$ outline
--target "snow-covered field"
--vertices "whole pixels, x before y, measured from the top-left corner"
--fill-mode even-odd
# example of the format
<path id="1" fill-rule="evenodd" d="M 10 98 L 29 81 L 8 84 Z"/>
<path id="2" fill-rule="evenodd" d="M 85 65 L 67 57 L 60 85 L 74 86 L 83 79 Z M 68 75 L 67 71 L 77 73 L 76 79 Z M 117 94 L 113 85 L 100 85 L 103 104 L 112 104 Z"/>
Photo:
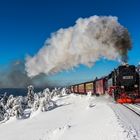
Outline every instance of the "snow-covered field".
<path id="1" fill-rule="evenodd" d="M 54 97 L 53 101 L 54 100 L 58 106 L 50 111 L 42 112 L 38 110 L 31 114 L 30 118 L 26 119 L 18 120 L 14 117 L 5 123 L 0 124 L 0 140 L 140 140 L 140 118 L 125 108 L 111 101 L 108 96 L 97 97 L 93 96 L 85 96 L 70 94 L 71 95 L 66 95 L 62 97 Z"/>

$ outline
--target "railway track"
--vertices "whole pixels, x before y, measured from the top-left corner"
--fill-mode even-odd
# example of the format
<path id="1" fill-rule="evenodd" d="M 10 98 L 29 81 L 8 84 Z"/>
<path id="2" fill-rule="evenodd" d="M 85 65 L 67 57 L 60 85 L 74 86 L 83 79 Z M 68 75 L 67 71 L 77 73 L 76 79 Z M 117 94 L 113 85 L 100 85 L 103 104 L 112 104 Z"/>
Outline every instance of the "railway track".
<path id="1" fill-rule="evenodd" d="M 140 104 L 136 104 L 134 105 L 140 108 Z"/>
<path id="2" fill-rule="evenodd" d="M 123 106 L 130 110 L 140 117 L 140 105 L 134 104 L 123 104 Z"/>

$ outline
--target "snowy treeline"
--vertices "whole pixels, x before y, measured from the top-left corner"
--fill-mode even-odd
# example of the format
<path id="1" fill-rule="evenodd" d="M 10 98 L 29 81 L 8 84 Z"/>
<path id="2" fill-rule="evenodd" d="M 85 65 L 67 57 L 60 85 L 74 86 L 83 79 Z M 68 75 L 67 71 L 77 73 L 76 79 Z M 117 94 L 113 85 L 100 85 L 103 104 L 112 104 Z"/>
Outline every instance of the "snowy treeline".
<path id="1" fill-rule="evenodd" d="M 0 104 L 0 120 L 1 122 L 5 122 L 5 121 L 9 120 L 9 118 L 14 116 L 18 119 L 26 118 L 30 116 L 32 112 L 34 112 L 38 110 L 43 111 L 41 112 L 47 111 L 56 107 L 57 107 L 57 105 L 55 101 L 52 99 L 55 97 L 61 97 L 68 93 L 68 89 L 64 88 L 60 89 L 61 88 L 55 88 L 51 91 L 47 88 L 42 92 L 36 93 L 34 92 L 34 88 L 31 84 L 29 87 L 28 85 L 28 91 L 27 96 L 23 97 L 24 96 L 20 96 L 14 97 L 13 95 L 7 96 L 6 92 L 2 98 L 1 97 Z M 24 113 L 28 110 L 30 110 L 30 113 Z"/>

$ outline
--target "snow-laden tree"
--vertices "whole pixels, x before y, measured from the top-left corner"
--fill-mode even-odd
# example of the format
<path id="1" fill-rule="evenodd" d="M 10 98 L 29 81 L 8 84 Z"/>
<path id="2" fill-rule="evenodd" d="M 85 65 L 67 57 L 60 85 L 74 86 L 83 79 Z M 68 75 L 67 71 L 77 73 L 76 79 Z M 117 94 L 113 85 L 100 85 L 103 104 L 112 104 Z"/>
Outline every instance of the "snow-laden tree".
<path id="1" fill-rule="evenodd" d="M 0 103 L 0 121 L 4 120 L 2 121 L 7 120 L 9 119 L 9 113 L 8 115 L 6 105 L 8 100 L 8 96 L 7 93 L 4 93 L 4 96 L 1 98 Z"/>
<path id="2" fill-rule="evenodd" d="M 45 111 L 47 111 L 49 107 L 49 103 L 51 96 L 50 90 L 47 88 L 43 91 L 43 96 L 40 100 L 40 110 L 44 112 Z"/>
<path id="3" fill-rule="evenodd" d="M 7 101 L 7 105 L 6 103 L 5 107 L 7 115 L 7 116 L 11 117 L 12 116 L 16 116 L 18 118 L 22 118 L 24 109 L 26 108 L 27 104 L 27 100 L 25 100 L 25 98 L 23 96 L 13 97 L 13 95 L 10 95 Z"/>
<path id="4" fill-rule="evenodd" d="M 46 98 L 44 97 L 40 99 L 40 107 L 39 107 L 42 112 L 47 111 L 48 111 L 49 104 L 48 106 L 49 103 L 48 103 Z"/>
<path id="5" fill-rule="evenodd" d="M 14 103 L 15 97 L 12 95 L 10 95 L 7 101 L 6 107 L 5 105 L 7 112 L 8 110 L 9 115 L 12 116 L 12 112 L 11 111 L 14 105 Z"/>
<path id="6" fill-rule="evenodd" d="M 40 110 L 44 112 L 45 111 L 47 111 L 51 109 L 56 107 L 57 106 L 56 103 L 50 98 L 52 97 L 51 94 L 50 90 L 47 88 L 43 91 L 44 98 L 43 96 L 40 100 Z"/>
<path id="7" fill-rule="evenodd" d="M 27 109 L 28 107 L 28 100 L 27 96 L 25 96 L 21 98 L 21 103 L 23 110 Z"/>
<path id="8" fill-rule="evenodd" d="M 24 101 L 22 96 L 17 97 L 14 101 L 13 106 L 12 110 L 13 108 L 13 111 L 14 115 L 18 118 L 22 118 L 24 109 L 23 108 L 23 103 Z"/>
<path id="9" fill-rule="evenodd" d="M 5 115 L 4 115 L 6 112 L 4 105 L 0 100 L 0 121 L 4 120 L 5 119 Z"/>
<path id="10" fill-rule="evenodd" d="M 28 85 L 28 94 L 27 92 L 28 105 L 30 107 L 32 107 L 34 103 L 34 88 L 31 84 L 29 87 Z"/>
<path id="11" fill-rule="evenodd" d="M 1 102 L 5 105 L 6 105 L 8 98 L 8 96 L 6 92 L 5 92 L 3 97 L 1 98 Z"/>
<path id="12" fill-rule="evenodd" d="M 16 116 L 18 118 L 22 118 L 24 107 L 24 100 L 22 96 L 14 97 L 12 96 L 14 95 L 10 95 L 7 101 L 6 108 L 7 114 L 8 112 L 9 117 L 12 116 Z"/>
<path id="13" fill-rule="evenodd" d="M 51 93 L 51 98 L 53 98 L 53 97 L 58 95 L 58 89 L 56 88 L 54 88 Z"/>
<path id="14" fill-rule="evenodd" d="M 67 93 L 67 89 L 66 88 L 62 88 L 60 92 L 59 97 L 62 97 L 66 95 Z"/>
<path id="15" fill-rule="evenodd" d="M 61 92 L 61 88 L 54 88 L 51 93 L 52 98 L 58 96 L 60 96 Z"/>
<path id="16" fill-rule="evenodd" d="M 41 94 L 39 92 L 38 94 L 36 93 L 34 94 L 34 98 L 33 111 L 39 110 L 38 109 L 40 105 L 40 100 Z"/>

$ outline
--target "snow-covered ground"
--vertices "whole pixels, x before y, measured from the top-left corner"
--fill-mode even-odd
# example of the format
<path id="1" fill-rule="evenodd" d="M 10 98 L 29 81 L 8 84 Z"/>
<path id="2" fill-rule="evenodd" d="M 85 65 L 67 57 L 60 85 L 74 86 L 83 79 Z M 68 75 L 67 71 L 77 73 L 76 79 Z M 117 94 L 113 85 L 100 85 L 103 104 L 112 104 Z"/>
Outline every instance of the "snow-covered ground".
<path id="1" fill-rule="evenodd" d="M 58 106 L 50 111 L 42 112 L 38 110 L 32 114 L 31 114 L 30 118 L 26 119 L 18 120 L 16 118 L 12 118 L 8 121 L 6 123 L 0 124 L 0 140 L 140 140 L 140 118 L 132 113 L 127 109 L 111 101 L 108 96 L 95 97 L 76 95 L 70 94 L 72 95 L 67 95 L 59 98 L 54 99 Z"/>

